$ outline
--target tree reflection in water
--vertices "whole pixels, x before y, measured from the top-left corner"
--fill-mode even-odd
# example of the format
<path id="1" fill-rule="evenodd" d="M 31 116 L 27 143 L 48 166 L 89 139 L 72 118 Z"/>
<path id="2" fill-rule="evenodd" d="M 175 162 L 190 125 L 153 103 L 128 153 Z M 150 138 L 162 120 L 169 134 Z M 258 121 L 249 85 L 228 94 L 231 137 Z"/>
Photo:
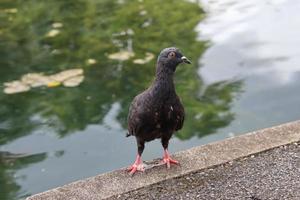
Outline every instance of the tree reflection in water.
<path id="1" fill-rule="evenodd" d="M 193 62 L 192 66 L 180 66 L 176 74 L 176 88 L 185 106 L 187 115 L 184 129 L 177 134 L 178 139 L 186 140 L 196 135 L 201 137 L 229 124 L 234 117 L 230 110 L 231 103 L 235 95 L 241 89 L 241 82 L 225 82 L 204 86 L 200 77 L 197 73 L 199 58 L 208 46 L 205 42 L 197 40 L 197 33 L 193 30 L 197 24 L 204 16 L 204 12 L 197 4 L 185 1 L 175 0 L 114 1 L 108 0 L 95 1 L 91 0 L 46 1 L 30 0 L 14 2 L 8 1 L 2 5 L 7 9 L 1 9 L 0 16 L 2 27 L 0 31 L 0 66 L 0 83 L 14 80 L 27 73 L 38 72 L 49 74 L 72 68 L 84 68 L 85 81 L 77 88 L 37 88 L 25 93 L 10 95 L 0 93 L 0 146 L 33 132 L 33 130 L 50 128 L 62 137 L 77 130 L 84 130 L 88 124 L 100 124 L 114 102 L 120 102 L 121 110 L 118 116 L 119 121 L 126 130 L 126 118 L 129 105 L 133 97 L 148 86 L 154 77 L 156 57 L 145 64 L 135 64 L 133 59 L 140 59 L 152 54 L 157 55 L 163 47 L 175 46 L 181 49 Z M 13 171 L 27 165 L 45 160 L 46 154 L 39 154 L 22 157 L 6 156 L 0 158 L 2 163 L 15 163 L 14 166 L 7 164 L 0 165 L 1 186 L 2 190 L 0 194 L 7 195 L 0 199 L 13 199 L 18 196 L 19 186 L 14 182 Z M 109 59 L 109 55 L 121 51 L 132 51 L 135 55 L 124 61 Z M 125 131 L 119 134 L 122 138 Z"/>

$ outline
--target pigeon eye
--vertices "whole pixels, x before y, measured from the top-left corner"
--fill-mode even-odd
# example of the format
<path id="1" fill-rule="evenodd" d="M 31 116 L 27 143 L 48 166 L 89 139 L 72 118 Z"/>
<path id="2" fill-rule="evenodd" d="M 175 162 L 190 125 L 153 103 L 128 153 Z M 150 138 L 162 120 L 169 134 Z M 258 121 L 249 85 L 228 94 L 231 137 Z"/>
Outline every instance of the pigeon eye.
<path id="1" fill-rule="evenodd" d="M 176 56 L 175 52 L 171 52 L 168 54 L 168 58 L 174 58 Z"/>

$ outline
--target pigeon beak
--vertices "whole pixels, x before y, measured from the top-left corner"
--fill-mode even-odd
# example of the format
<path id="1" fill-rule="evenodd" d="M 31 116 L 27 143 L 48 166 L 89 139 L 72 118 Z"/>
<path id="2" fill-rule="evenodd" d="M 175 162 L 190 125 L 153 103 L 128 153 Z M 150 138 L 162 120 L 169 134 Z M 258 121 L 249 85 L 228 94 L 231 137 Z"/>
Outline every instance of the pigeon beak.
<path id="1" fill-rule="evenodd" d="M 191 61 L 184 56 L 181 57 L 182 62 L 189 64 L 191 64 Z"/>

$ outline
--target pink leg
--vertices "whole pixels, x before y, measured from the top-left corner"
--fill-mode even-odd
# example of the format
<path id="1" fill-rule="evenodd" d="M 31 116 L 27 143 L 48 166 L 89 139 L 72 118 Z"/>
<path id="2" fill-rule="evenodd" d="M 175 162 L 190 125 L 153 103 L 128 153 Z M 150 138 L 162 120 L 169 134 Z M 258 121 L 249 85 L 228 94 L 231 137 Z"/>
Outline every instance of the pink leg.
<path id="1" fill-rule="evenodd" d="M 141 171 L 143 172 L 145 170 L 143 164 L 142 159 L 141 161 L 141 156 L 139 155 L 137 155 L 136 159 L 134 163 L 134 164 L 127 168 L 127 172 L 128 171 L 130 175 L 132 175 L 137 171 Z"/>
<path id="2" fill-rule="evenodd" d="M 171 158 L 169 154 L 167 149 L 164 149 L 163 164 L 164 162 L 167 166 L 167 168 L 171 168 L 170 167 L 171 164 L 175 164 L 178 165 L 179 163 L 179 162 Z"/>

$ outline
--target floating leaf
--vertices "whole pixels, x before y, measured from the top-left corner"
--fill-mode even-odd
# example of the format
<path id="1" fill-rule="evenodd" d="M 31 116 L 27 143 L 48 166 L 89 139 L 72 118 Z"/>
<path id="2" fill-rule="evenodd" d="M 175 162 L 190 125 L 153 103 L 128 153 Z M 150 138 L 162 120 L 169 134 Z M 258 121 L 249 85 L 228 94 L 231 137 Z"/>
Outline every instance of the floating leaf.
<path id="1" fill-rule="evenodd" d="M 56 29 L 56 28 L 60 28 L 63 27 L 63 24 L 59 22 L 56 22 L 52 24 L 52 27 Z"/>
<path id="2" fill-rule="evenodd" d="M 111 59 L 115 60 L 124 61 L 129 59 L 135 55 L 133 52 L 129 51 L 121 51 L 119 52 L 110 54 L 109 56 L 108 54 L 108 58 Z"/>
<path id="3" fill-rule="evenodd" d="M 149 62 L 154 58 L 154 54 L 147 52 L 146 55 L 147 56 L 143 59 L 135 59 L 133 62 L 133 63 L 138 64 L 145 64 Z"/>
<path id="4" fill-rule="evenodd" d="M 30 74 L 26 74 L 21 77 L 21 81 L 26 84 L 31 86 L 32 87 L 38 87 L 46 85 L 50 82 L 53 81 L 49 77 L 39 73 L 28 73 Z"/>
<path id="5" fill-rule="evenodd" d="M 66 70 L 50 76 L 49 77 L 53 80 L 60 82 L 62 82 L 66 80 L 75 76 L 82 75 L 83 73 L 83 69 L 79 69 L 80 68 L 76 69 L 72 69 Z"/>
<path id="6" fill-rule="evenodd" d="M 60 30 L 56 29 L 53 29 L 49 31 L 46 35 L 46 37 L 54 37 L 60 33 Z"/>
<path id="7" fill-rule="evenodd" d="M 98 62 L 94 59 L 91 58 L 86 61 L 88 63 L 86 64 L 92 65 L 97 63 Z"/>
<path id="8" fill-rule="evenodd" d="M 11 14 L 19 12 L 18 11 L 18 9 L 16 8 L 11 8 L 9 9 L 5 9 L 4 12 L 9 13 Z"/>
<path id="9" fill-rule="evenodd" d="M 145 10 L 141 10 L 139 14 L 142 16 L 146 15 L 148 12 Z"/>
<path id="10" fill-rule="evenodd" d="M 49 82 L 47 85 L 47 87 L 49 87 L 50 88 L 59 86 L 61 83 L 62 82 L 55 81 L 51 81 L 53 82 Z"/>
<path id="11" fill-rule="evenodd" d="M 19 93 L 29 91 L 30 89 L 30 87 L 24 83 L 20 81 L 11 81 L 13 82 L 8 82 L 3 84 L 7 87 L 4 89 L 4 93 L 9 94 Z"/>
<path id="12" fill-rule="evenodd" d="M 84 76 L 80 75 L 80 76 L 73 77 L 64 81 L 63 84 L 65 87 L 73 87 L 77 86 L 84 80 Z"/>
<path id="13" fill-rule="evenodd" d="M 152 24 L 152 20 L 151 19 L 146 21 L 142 24 L 142 27 L 145 28 L 151 25 Z"/>
<path id="14" fill-rule="evenodd" d="M 73 87 L 77 86 L 84 80 L 83 71 L 82 69 L 70 69 L 51 75 L 44 75 L 40 73 L 29 73 L 22 76 L 20 80 L 9 82 L 4 83 L 5 88 L 4 89 L 4 93 L 8 94 L 12 94 L 16 93 L 29 91 L 30 89 L 35 87 L 46 86 L 50 88 L 59 86 L 63 81 L 63 85 L 67 87 Z"/>

